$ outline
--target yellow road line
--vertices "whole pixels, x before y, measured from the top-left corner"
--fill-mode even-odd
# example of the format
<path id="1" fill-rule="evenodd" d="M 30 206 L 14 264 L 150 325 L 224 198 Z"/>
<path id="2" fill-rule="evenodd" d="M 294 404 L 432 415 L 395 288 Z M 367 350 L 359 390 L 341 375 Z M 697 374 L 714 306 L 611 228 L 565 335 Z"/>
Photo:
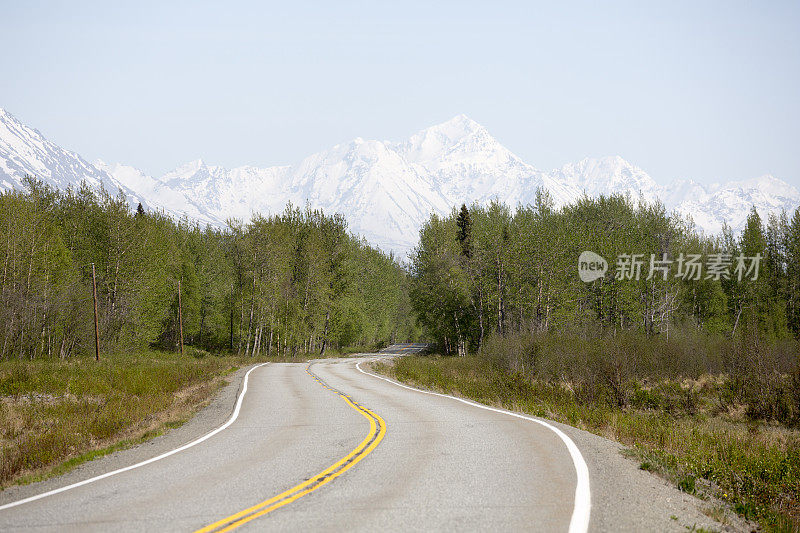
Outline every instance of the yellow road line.
<path id="1" fill-rule="evenodd" d="M 325 388 L 340 396 L 354 409 L 360 413 L 370 422 L 370 428 L 366 437 L 348 454 L 332 465 L 313 477 L 265 501 L 243 510 L 196 531 L 196 533 L 205 533 L 213 531 L 220 533 L 233 530 L 246 523 L 294 501 L 328 483 L 352 467 L 373 451 L 383 438 L 386 432 L 386 424 L 380 416 L 353 401 L 348 395 L 330 387 L 309 371 L 310 364 L 305 371 Z"/>

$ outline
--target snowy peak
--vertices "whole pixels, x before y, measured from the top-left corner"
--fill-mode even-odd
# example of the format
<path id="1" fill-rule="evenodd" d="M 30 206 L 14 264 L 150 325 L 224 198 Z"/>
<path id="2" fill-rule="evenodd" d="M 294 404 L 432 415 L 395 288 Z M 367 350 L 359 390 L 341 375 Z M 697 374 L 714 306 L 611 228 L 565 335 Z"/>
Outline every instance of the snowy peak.
<path id="1" fill-rule="evenodd" d="M 622 194 L 651 201 L 661 200 L 667 208 L 693 219 L 698 228 L 710 234 L 718 233 L 725 222 L 736 231 L 741 229 L 753 204 L 764 217 L 783 208 L 790 212 L 800 204 L 800 191 L 770 174 L 743 181 L 704 186 L 691 180 L 676 181 L 666 186 L 659 185 L 645 171 L 619 156 L 587 158 L 546 173 L 521 160 L 496 140 L 485 128 L 464 114 L 420 131 L 401 142 L 355 139 L 316 153 L 293 165 L 262 168 L 245 166 L 229 169 L 196 159 L 160 177 L 152 177 L 131 166 L 96 161 L 94 165 L 48 141 L 40 132 L 26 126 L 0 108 L 0 191 L 22 187 L 22 178 L 29 173 L 58 188 L 77 187 L 83 180 L 95 188 L 103 187 L 113 192 L 122 187 L 132 204 L 139 201 L 171 214 L 221 226 L 230 218 L 247 220 L 255 213 L 269 214 L 283 211 L 287 202 L 344 214 L 352 230 L 388 251 L 406 252 L 416 244 L 419 229 L 432 213 L 443 215 L 463 203 L 485 203 L 494 198 L 513 206 L 533 203 L 539 186 L 548 190 L 558 206 L 572 202 L 583 196 Z"/>
<path id="2" fill-rule="evenodd" d="M 759 193 L 766 197 L 779 198 L 792 198 L 798 196 L 798 189 L 785 182 L 771 175 L 768 174 L 747 180 L 730 182 L 720 187 L 719 190 L 735 190 L 748 191 L 754 194 Z"/>
<path id="3" fill-rule="evenodd" d="M 489 136 L 488 131 L 482 126 L 465 115 L 461 114 L 449 120 L 422 130 L 411 136 L 407 142 L 411 145 L 422 145 L 426 144 L 435 152 L 441 153 L 446 151 L 457 144 L 462 143 L 472 138 L 486 137 Z"/>
<path id="4" fill-rule="evenodd" d="M 751 207 L 755 206 L 764 221 L 770 213 L 778 213 L 785 209 L 789 214 L 800 205 L 800 193 L 795 187 L 770 175 L 765 175 L 748 180 L 732 182 L 709 188 L 705 194 L 694 193 L 686 196 L 676 207 L 677 211 L 692 218 L 699 227 L 707 233 L 713 234 L 720 232 L 725 223 L 735 231 L 741 230 L 744 226 Z"/>
<path id="5" fill-rule="evenodd" d="M 64 149 L 46 139 L 38 130 L 28 127 L 5 110 L 0 109 L 0 191 L 24 188 L 23 181 L 26 175 L 34 176 L 56 189 L 78 188 L 83 181 L 96 190 L 102 188 L 114 195 L 120 188 L 133 206 L 141 202 L 147 205 L 146 201 L 104 170 L 92 165 L 75 153 Z"/>
<path id="6" fill-rule="evenodd" d="M 448 212 L 451 207 L 462 203 L 485 202 L 496 198 L 514 205 L 525 202 L 529 191 L 545 184 L 543 175 L 533 167 L 525 163 L 497 141 L 483 126 L 462 114 L 446 122 L 423 130 L 411 136 L 408 140 L 391 145 L 392 149 L 429 184 L 433 192 L 444 198 L 448 208 L 434 212 L 441 213 Z M 565 196 L 559 190 L 554 196 Z"/>
<path id="7" fill-rule="evenodd" d="M 429 170 L 434 171 L 452 164 L 455 158 L 462 161 L 465 157 L 476 163 L 481 160 L 508 160 L 516 157 L 491 136 L 485 128 L 465 115 L 459 115 L 449 120 L 423 130 L 413 135 L 406 141 L 394 145 L 394 149 L 408 162 L 420 165 Z"/>
<path id="8" fill-rule="evenodd" d="M 202 159 L 197 159 L 180 166 L 174 170 L 166 174 L 160 178 L 160 181 L 166 184 L 170 184 L 177 185 L 181 182 L 192 182 L 207 176 L 208 174 L 208 168 L 205 164 Z"/>
<path id="9" fill-rule="evenodd" d="M 703 201 L 717 188 L 704 186 L 692 180 L 677 180 L 661 189 L 660 199 L 668 206 L 674 206 L 679 204 L 686 199 L 693 199 L 697 201 Z"/>
<path id="10" fill-rule="evenodd" d="M 648 174 L 619 156 L 609 156 L 600 158 L 585 158 L 577 163 L 568 164 L 561 168 L 551 173 L 555 179 L 560 179 L 591 196 L 615 194 L 631 194 L 635 196 L 642 196 L 649 201 L 655 200 L 659 195 L 658 185 Z"/>
<path id="11" fill-rule="evenodd" d="M 464 114 L 460 114 L 440 124 L 429 127 L 421 131 L 437 131 L 453 139 L 460 139 L 476 133 L 486 131 L 484 127 Z"/>
<path id="12" fill-rule="evenodd" d="M 177 172 L 185 173 L 194 172 L 207 167 L 207 166 L 201 157 L 195 160 L 185 164 L 177 169 Z"/>

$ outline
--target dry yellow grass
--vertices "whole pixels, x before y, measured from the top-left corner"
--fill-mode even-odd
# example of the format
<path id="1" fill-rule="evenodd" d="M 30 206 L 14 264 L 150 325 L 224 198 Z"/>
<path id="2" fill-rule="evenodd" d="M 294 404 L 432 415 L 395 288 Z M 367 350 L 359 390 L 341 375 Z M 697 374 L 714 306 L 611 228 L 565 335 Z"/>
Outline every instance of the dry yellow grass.
<path id="1" fill-rule="evenodd" d="M 157 435 L 166 428 L 179 425 L 205 404 L 224 381 L 224 376 L 246 361 L 235 358 L 209 356 L 201 358 L 158 352 L 108 356 L 99 363 L 89 359 L 68 360 L 0 361 L 0 486 L 40 479 L 52 473 L 61 473 L 85 460 Z"/>

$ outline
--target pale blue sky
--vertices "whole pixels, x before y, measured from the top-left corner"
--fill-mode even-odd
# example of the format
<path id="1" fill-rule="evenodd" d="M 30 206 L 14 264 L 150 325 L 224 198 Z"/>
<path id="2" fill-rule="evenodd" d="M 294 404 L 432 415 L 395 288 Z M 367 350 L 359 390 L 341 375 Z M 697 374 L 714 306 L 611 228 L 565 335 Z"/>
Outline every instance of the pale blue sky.
<path id="1" fill-rule="evenodd" d="M 659 183 L 689 176 L 702 182 L 750 178 L 767 172 L 800 187 L 800 2 L 588 2 L 584 3 L 422 2 L 206 3 L 87 2 L 39 3 L 0 0 L 0 105 L 62 146 L 92 158 L 128 163 L 158 175 L 196 157 L 224 166 L 288 164 L 319 150 L 358 137 L 397 140 L 462 112 L 486 126 L 497 139 L 532 165 L 546 170 L 583 157 L 618 154 L 647 170 Z"/>

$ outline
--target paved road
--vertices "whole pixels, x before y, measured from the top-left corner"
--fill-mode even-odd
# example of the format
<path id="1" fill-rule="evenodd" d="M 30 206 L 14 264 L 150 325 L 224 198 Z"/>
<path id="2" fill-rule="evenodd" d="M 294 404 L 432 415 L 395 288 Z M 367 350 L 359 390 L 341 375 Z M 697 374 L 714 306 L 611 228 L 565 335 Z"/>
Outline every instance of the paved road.
<path id="1" fill-rule="evenodd" d="M 380 354 L 419 354 L 431 350 L 434 345 L 427 343 L 397 343 L 380 350 Z"/>
<path id="2" fill-rule="evenodd" d="M 419 530 L 516 530 L 567 531 L 572 521 L 575 530 L 585 530 L 588 507 L 580 509 L 589 493 L 576 494 L 577 473 L 575 459 L 557 430 L 532 421 L 481 408 L 446 397 L 418 392 L 360 371 L 367 359 L 351 358 L 300 364 L 268 364 L 252 370 L 236 421 L 214 435 L 193 446 L 146 465 L 11 508 L 0 508 L 0 531 L 193 531 L 216 523 L 217 530 L 239 525 L 244 530 L 316 531 Z"/>

